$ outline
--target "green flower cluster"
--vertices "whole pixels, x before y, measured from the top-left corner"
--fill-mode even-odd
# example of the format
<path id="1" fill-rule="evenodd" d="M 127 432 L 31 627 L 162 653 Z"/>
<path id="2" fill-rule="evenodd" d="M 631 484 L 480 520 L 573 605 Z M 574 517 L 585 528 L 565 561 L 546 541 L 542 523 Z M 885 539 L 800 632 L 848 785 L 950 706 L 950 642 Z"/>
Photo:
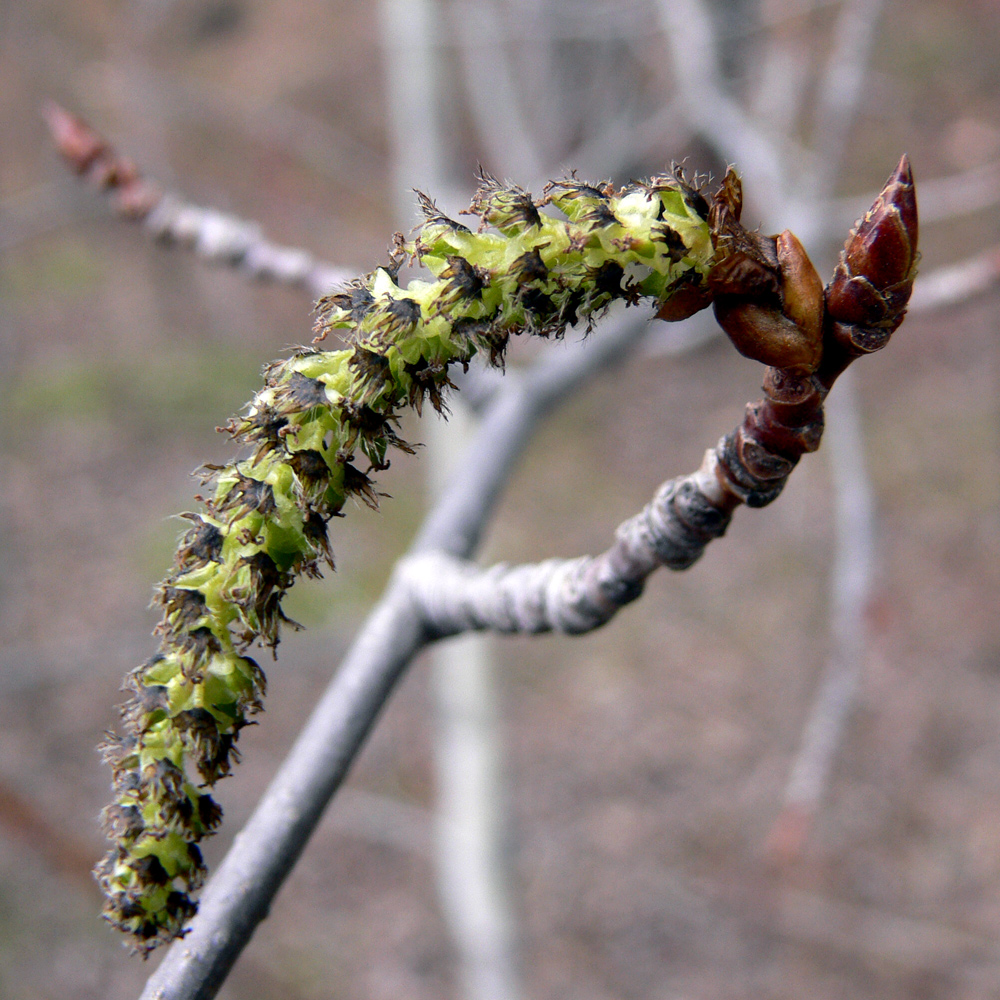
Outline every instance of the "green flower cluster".
<path id="1" fill-rule="evenodd" d="M 387 467 L 389 447 L 410 449 L 394 430 L 401 407 L 420 408 L 426 399 L 441 411 L 450 367 L 482 352 L 499 365 L 511 334 L 561 335 L 569 325 L 591 320 L 614 300 L 649 300 L 672 319 L 707 304 L 705 278 L 713 257 L 706 199 L 678 173 L 619 190 L 569 179 L 549 184 L 541 200 L 483 174 L 470 213 L 481 217 L 478 232 L 444 216 L 427 197 L 419 195 L 425 218 L 410 242 L 398 235 L 388 264 L 319 303 L 316 342 L 338 330 L 350 346 L 330 351 L 307 347 L 265 369 L 265 386 L 228 429 L 246 449 L 246 458 L 208 472 L 214 488 L 180 540 L 174 568 L 155 593 L 162 610 L 160 651 L 127 677 L 122 735 L 109 735 L 103 750 L 112 769 L 115 800 L 102 814 L 112 849 L 94 871 L 107 896 L 104 915 L 142 954 L 178 935 L 196 908 L 191 896 L 206 875 L 198 843 L 218 825 L 222 812 L 205 790 L 231 771 L 240 730 L 261 707 L 266 678 L 247 650 L 255 643 L 275 649 L 283 621 L 281 598 L 298 575 L 319 576 L 324 563 L 333 567 L 326 526 L 353 495 L 375 507 L 378 498 L 369 474 Z M 403 264 L 421 264 L 432 277 L 400 286 L 398 275 Z M 551 204 L 563 217 L 540 211 Z"/>

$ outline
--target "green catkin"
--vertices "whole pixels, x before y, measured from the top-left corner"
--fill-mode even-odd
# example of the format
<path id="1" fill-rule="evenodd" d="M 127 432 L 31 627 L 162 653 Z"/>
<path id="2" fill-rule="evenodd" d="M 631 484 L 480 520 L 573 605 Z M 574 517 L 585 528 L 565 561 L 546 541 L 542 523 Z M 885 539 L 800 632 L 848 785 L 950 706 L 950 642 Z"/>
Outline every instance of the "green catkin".
<path id="1" fill-rule="evenodd" d="M 378 499 L 369 473 L 386 468 L 389 447 L 411 450 L 393 429 L 402 406 L 420 409 L 425 399 L 441 411 L 450 364 L 464 364 L 479 352 L 500 365 L 510 334 L 561 335 L 570 324 L 587 323 L 615 300 L 664 302 L 702 288 L 712 257 L 705 199 L 677 173 L 618 190 L 569 179 L 549 184 L 541 200 L 483 174 L 470 211 L 482 220 L 477 232 L 442 215 L 430 199 L 418 194 L 425 218 L 411 243 L 398 236 L 388 265 L 319 302 L 316 343 L 337 330 L 350 346 L 330 352 L 306 347 L 265 369 L 265 383 L 243 416 L 233 419 L 227 428 L 249 454 L 229 466 L 209 469 L 206 481 L 215 485 L 199 512 L 184 514 L 190 525 L 179 541 L 174 568 L 155 593 L 162 610 L 160 651 L 126 678 L 122 735 L 110 734 L 101 749 L 113 770 L 114 801 L 101 815 L 112 847 L 94 871 L 107 896 L 103 915 L 143 954 L 178 935 L 197 907 L 191 897 L 206 875 L 198 843 L 217 827 L 222 811 L 205 790 L 232 770 L 239 732 L 262 707 L 266 677 L 247 650 L 255 643 L 275 650 L 283 621 L 280 600 L 297 575 L 320 576 L 323 564 L 333 567 L 326 526 L 352 495 L 375 507 Z M 432 277 L 399 286 L 397 272 L 405 262 L 420 263 Z M 539 211 L 549 204 L 562 212 L 563 219 Z"/>

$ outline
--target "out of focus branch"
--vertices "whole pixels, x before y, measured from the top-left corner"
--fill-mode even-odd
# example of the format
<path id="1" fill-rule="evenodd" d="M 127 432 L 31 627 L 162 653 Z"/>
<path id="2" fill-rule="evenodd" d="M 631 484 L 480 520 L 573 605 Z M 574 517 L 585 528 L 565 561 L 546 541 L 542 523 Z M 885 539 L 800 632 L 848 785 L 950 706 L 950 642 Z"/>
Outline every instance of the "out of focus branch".
<path id="1" fill-rule="evenodd" d="M 995 162 L 983 166 L 944 177 L 921 181 L 921 193 L 920 210 L 922 223 L 943 222 L 1000 205 L 1000 163 Z M 872 193 L 834 199 L 821 209 L 827 234 L 837 234 L 858 217 L 858 206 L 870 203 Z"/>
<path id="2" fill-rule="evenodd" d="M 837 544 L 831 587 L 831 627 L 834 651 L 802 736 L 800 750 L 786 789 L 786 806 L 772 833 L 770 842 L 788 857 L 797 853 L 808 831 L 808 824 L 823 794 L 855 700 L 865 648 L 864 619 L 872 572 L 873 513 L 856 403 L 848 385 L 831 414 L 829 460 L 832 475 L 837 516 Z M 799 158 L 799 172 L 787 174 L 777 168 L 765 169 L 758 179 L 770 204 L 793 203 L 794 228 L 809 242 L 820 236 L 825 227 L 816 203 L 831 195 L 859 105 L 883 0 L 848 0 L 841 8 L 834 34 L 834 42 L 816 100 L 815 146 L 810 168 L 806 158 Z M 710 18 L 699 0 L 663 1 L 660 8 L 677 64 L 677 83 L 688 97 L 689 121 L 723 154 L 746 164 L 748 155 L 764 153 L 761 163 L 772 164 L 779 160 L 778 144 L 787 144 L 788 132 L 770 141 L 758 130 L 745 126 L 735 131 L 727 124 L 741 112 L 724 94 Z M 809 193 L 809 200 L 795 203 L 794 193 Z M 707 103 L 697 98 L 703 91 L 712 94 Z M 795 118 L 787 114 L 786 125 Z"/>
<path id="3" fill-rule="evenodd" d="M 869 67 L 872 47 L 881 15 L 883 0 L 845 0 L 834 30 L 834 43 L 818 92 L 814 133 L 817 156 L 812 188 L 821 196 L 832 192 L 846 154 L 848 140 L 863 92 L 863 83 Z"/>
<path id="4" fill-rule="evenodd" d="M 775 860 L 791 861 L 800 855 L 829 781 L 858 694 L 868 646 L 867 616 L 874 566 L 874 503 L 864 455 L 864 442 L 853 380 L 848 373 L 838 394 L 830 401 L 825 439 L 828 468 L 831 474 L 835 513 L 835 545 L 830 587 L 830 626 L 832 650 L 809 713 L 786 785 L 784 807 L 769 835 L 768 846 Z"/>
<path id="5" fill-rule="evenodd" d="M 472 636 L 436 650 L 431 659 L 431 689 L 434 695 L 435 873 L 440 907 L 455 948 L 456 976 L 466 1000 L 520 1000 L 524 993 L 520 982 L 516 922 L 509 897 L 514 878 L 506 857 L 506 818 L 493 665 L 488 642 L 481 636 Z M 445 16 L 443 5 L 425 0 L 403 4 L 382 0 L 380 9 L 384 48 L 395 55 L 385 65 L 389 120 L 393 151 L 397 221 L 400 225 L 413 207 L 409 185 L 419 176 L 430 190 L 441 191 L 456 158 L 441 117 L 447 94 L 438 40 L 442 35 L 437 22 Z M 492 161 L 491 168 L 525 176 L 539 172 L 539 159 L 521 116 L 503 47 L 495 44 L 499 20 L 493 4 L 451 7 L 451 19 L 477 128 Z M 461 400 L 452 409 L 451 421 L 434 420 L 427 429 L 427 467 L 433 501 L 450 478 L 453 462 L 462 459 L 473 426 Z"/>
<path id="6" fill-rule="evenodd" d="M 691 126 L 702 134 L 725 160 L 739 163 L 748 189 L 753 192 L 762 215 L 773 218 L 780 203 L 775 196 L 787 188 L 785 170 L 774 144 L 760 130 L 749 114 L 724 92 L 711 18 L 701 0 L 658 0 L 659 17 L 675 66 L 674 76 L 684 111 Z"/>
<path id="7" fill-rule="evenodd" d="M 498 172 L 509 171 L 513 177 L 540 178 L 545 170 L 542 160 L 521 110 L 512 70 L 504 47 L 496 41 L 503 33 L 501 20 L 493 0 L 482 0 L 472 4 L 451 4 L 450 21 L 457 45 L 459 58 L 478 135 L 489 158 L 489 168 Z"/>
<path id="8" fill-rule="evenodd" d="M 751 102 L 751 112 L 759 121 L 764 121 L 779 134 L 792 134 L 807 93 L 806 82 L 811 68 L 809 54 L 803 30 L 803 18 L 794 16 L 801 6 L 796 0 L 762 0 L 760 17 L 771 25 L 762 45 Z"/>
<path id="9" fill-rule="evenodd" d="M 306 251 L 273 243 L 265 237 L 258 225 L 229 214 L 190 203 L 143 176 L 133 162 L 117 153 L 102 137 L 82 121 L 51 102 L 45 109 L 45 117 L 57 148 L 73 171 L 94 187 L 104 192 L 117 215 L 139 223 L 154 238 L 188 248 L 203 259 L 235 268 L 254 279 L 268 280 L 305 289 L 314 297 L 319 297 L 353 276 L 353 272 L 322 262 Z"/>
<path id="10" fill-rule="evenodd" d="M 1000 248 L 996 246 L 982 253 L 950 266 L 943 267 L 921 276 L 915 286 L 910 305 L 910 312 L 921 312 L 962 303 L 975 296 L 991 289 L 1000 283 Z"/>

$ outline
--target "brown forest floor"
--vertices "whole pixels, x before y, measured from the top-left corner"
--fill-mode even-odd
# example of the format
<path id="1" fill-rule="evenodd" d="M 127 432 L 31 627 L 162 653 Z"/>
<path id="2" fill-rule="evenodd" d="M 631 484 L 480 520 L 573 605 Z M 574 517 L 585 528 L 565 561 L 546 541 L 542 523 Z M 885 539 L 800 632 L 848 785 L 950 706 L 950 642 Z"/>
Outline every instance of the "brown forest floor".
<path id="1" fill-rule="evenodd" d="M 806 459 L 772 508 L 739 512 L 729 534 L 688 574 L 654 577 L 643 600 L 591 638 L 498 641 L 517 912 L 522 922 L 525 978 L 531 1000 L 801 999 L 970 1000 L 1000 995 L 1000 405 L 999 292 L 943 314 L 909 319 L 886 352 L 858 366 L 858 383 L 878 512 L 879 573 L 863 692 L 819 818 L 802 859 L 781 867 L 768 862 L 765 846 L 827 649 L 826 599 L 833 536 L 824 453 Z M 0 250 L 0 997 L 116 1000 L 136 995 L 152 965 L 128 958 L 95 915 L 100 899 L 86 871 L 103 849 L 95 821 L 108 785 L 92 747 L 112 724 L 121 676 L 150 651 L 148 593 L 169 561 L 179 512 L 190 505 L 192 468 L 228 454 L 213 429 L 252 394 L 260 365 L 308 336 L 307 305 L 292 291 L 247 286 L 237 277 L 152 248 L 69 182 L 48 150 L 36 108 L 48 94 L 91 116 L 189 196 L 259 218 L 275 238 L 305 245 L 342 263 L 381 261 L 391 226 L 377 38 L 369 5 L 183 3 L 145 46 L 142 71 L 129 61 L 136 42 L 112 4 L 43 2 L 0 9 L 0 205 L 15 242 Z M 231 1000 L 457 998 L 453 953 L 439 913 L 425 841 L 432 797 L 431 718 L 426 663 L 417 663 L 401 687 L 351 778 L 352 789 L 393 796 L 420 809 L 395 845 L 362 833 L 363 796 L 336 803 L 222 994 Z M 637 359 L 582 394 L 544 427 L 510 489 L 487 545 L 490 559 L 591 552 L 669 476 L 688 471 L 757 393 L 760 370 L 718 342 L 680 361 Z M 1000 153 L 996 9 L 984 2 L 891 4 L 882 48 L 896 84 L 893 127 L 866 118 L 858 128 L 863 188 L 874 186 L 905 144 L 920 176 L 945 175 L 984 148 Z M 261 725 L 245 733 L 239 774 L 219 789 L 228 820 L 207 855 L 218 860 L 278 763 L 420 516 L 420 468 L 400 460 L 382 482 L 394 498 L 377 517 L 361 510 L 335 526 L 336 579 L 298 586 L 290 612 L 310 628 L 282 644 Z M 341 154 L 299 154 L 261 111 L 278 100 L 313 115 L 344 135 Z M 926 268 L 996 241 L 997 213 L 926 232 Z"/>

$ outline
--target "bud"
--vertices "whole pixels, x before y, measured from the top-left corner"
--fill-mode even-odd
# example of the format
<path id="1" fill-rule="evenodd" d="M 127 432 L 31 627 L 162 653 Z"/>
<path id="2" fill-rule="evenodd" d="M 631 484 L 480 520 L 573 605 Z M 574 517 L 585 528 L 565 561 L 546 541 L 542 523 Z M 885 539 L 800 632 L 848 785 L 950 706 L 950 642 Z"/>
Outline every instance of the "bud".
<path id="1" fill-rule="evenodd" d="M 850 351 L 866 353 L 881 347 L 903 319 L 916 273 L 918 233 L 918 218 L 915 191 L 908 157 L 904 155 L 870 209 L 856 225 L 844 247 L 833 279 L 826 290 L 826 302 L 833 337 Z"/>
<path id="2" fill-rule="evenodd" d="M 715 294 L 715 311 L 718 322 L 741 354 L 772 367 L 812 372 L 818 366 L 822 353 L 823 287 L 816 270 L 798 239 L 788 230 L 773 238 L 745 231 L 725 204 L 717 201 L 712 216 L 722 228 L 712 231 L 717 249 L 723 256 L 709 274 L 709 285 Z"/>

